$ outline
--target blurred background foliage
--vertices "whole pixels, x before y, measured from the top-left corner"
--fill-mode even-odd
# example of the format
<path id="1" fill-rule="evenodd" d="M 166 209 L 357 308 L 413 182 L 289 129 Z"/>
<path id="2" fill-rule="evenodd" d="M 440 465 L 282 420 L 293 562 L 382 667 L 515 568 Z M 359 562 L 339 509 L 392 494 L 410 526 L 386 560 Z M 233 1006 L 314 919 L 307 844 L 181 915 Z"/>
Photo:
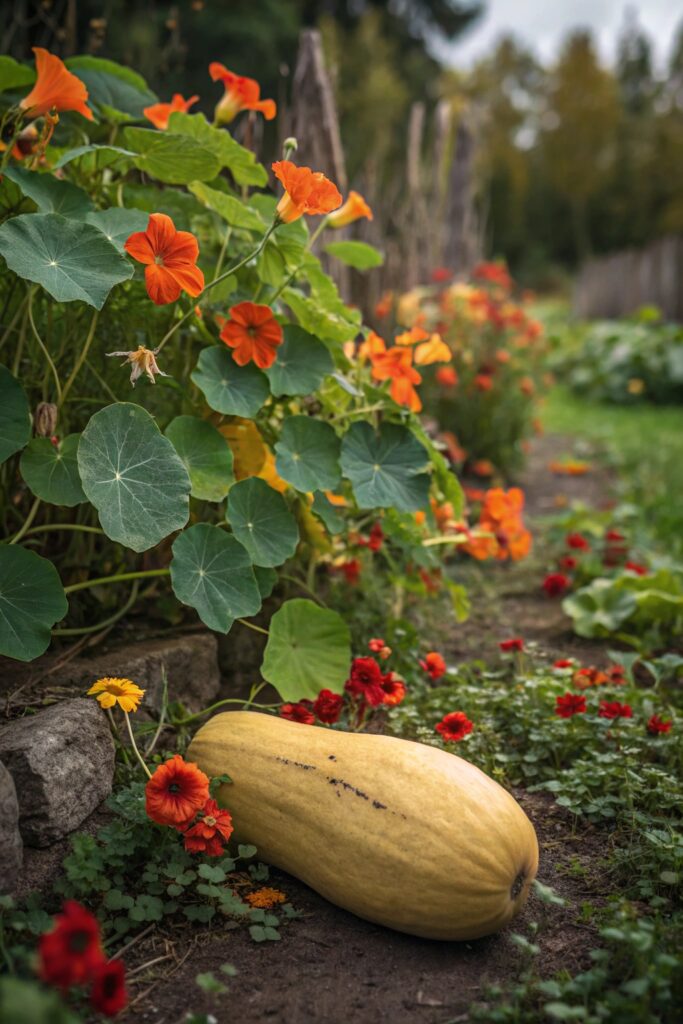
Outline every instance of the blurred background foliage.
<path id="1" fill-rule="evenodd" d="M 218 59 L 237 72 L 258 78 L 264 95 L 274 97 L 285 109 L 301 28 L 315 26 L 321 30 L 336 92 L 350 184 L 382 183 L 405 171 L 409 106 L 419 100 L 427 105 L 428 119 L 440 99 L 450 99 L 457 111 L 467 110 L 478 140 L 476 192 L 486 255 L 506 258 L 518 278 L 537 287 L 554 283 L 589 255 L 644 244 L 667 233 L 683 233 L 683 27 L 671 42 L 665 66 L 655 68 L 651 42 L 632 13 L 624 20 L 612 68 L 601 63 L 589 32 L 577 29 L 566 37 L 554 63 L 540 64 L 525 41 L 502 37 L 487 56 L 468 70 L 444 67 L 435 56 L 475 23 L 484 5 L 474 0 L 191 0 L 181 4 L 127 0 L 15 0 L 0 6 L 1 52 L 26 60 L 33 45 L 44 45 L 64 56 L 79 52 L 97 54 L 137 68 L 163 100 L 176 91 L 201 96 L 199 108 L 210 114 L 221 90 L 207 79 L 208 61 Z M 271 124 L 262 142 L 264 159 L 276 156 L 279 141 Z"/>

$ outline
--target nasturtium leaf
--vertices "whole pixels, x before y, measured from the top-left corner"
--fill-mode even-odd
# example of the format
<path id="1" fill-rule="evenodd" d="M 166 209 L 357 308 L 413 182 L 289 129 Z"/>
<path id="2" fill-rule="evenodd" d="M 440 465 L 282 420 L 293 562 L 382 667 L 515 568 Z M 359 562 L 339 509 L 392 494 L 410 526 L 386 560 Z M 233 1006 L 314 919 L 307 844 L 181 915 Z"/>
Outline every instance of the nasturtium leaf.
<path id="1" fill-rule="evenodd" d="M 361 327 L 360 318 L 352 321 L 335 312 L 331 312 L 323 302 L 314 296 L 305 295 L 299 288 L 289 287 L 283 291 L 282 299 L 290 308 L 303 329 L 320 338 L 342 343 L 355 335 Z"/>
<path id="2" fill-rule="evenodd" d="M 52 504 L 71 507 L 86 501 L 86 496 L 82 488 L 78 469 L 77 454 L 81 434 L 75 433 L 65 437 L 57 444 L 53 444 L 48 438 L 36 437 L 31 440 L 22 455 L 20 465 L 21 475 L 32 493 L 42 500 Z"/>
<path id="3" fill-rule="evenodd" d="M 261 596 L 262 600 L 267 599 L 271 594 L 278 580 L 278 576 L 274 569 L 266 567 L 253 566 L 254 573 Z"/>
<path id="4" fill-rule="evenodd" d="M 331 355 L 323 343 L 300 327 L 288 323 L 284 328 L 284 340 L 277 350 L 276 360 L 266 372 L 274 395 L 308 395 L 319 386 L 326 375 L 334 369 Z"/>
<path id="5" fill-rule="evenodd" d="M 100 109 L 103 116 L 112 121 L 119 122 L 143 119 L 143 108 L 157 102 L 157 97 L 148 87 L 144 79 L 130 68 L 109 60 L 87 55 L 70 57 L 66 62 L 67 67 L 84 82 L 88 90 L 89 103 Z"/>
<path id="6" fill-rule="evenodd" d="M 339 510 L 327 497 L 323 492 L 315 491 L 313 503 L 311 507 L 313 512 L 321 519 L 328 531 L 332 534 L 342 533 L 345 525 L 345 521 Z"/>
<path id="7" fill-rule="evenodd" d="M 359 421 L 352 424 L 342 441 L 341 462 L 343 475 L 351 481 L 359 508 L 381 508 L 394 507 L 400 511 L 415 511 L 427 506 L 430 482 L 428 453 L 407 428 L 399 424 L 384 422 L 376 433 L 368 422 Z"/>
<path id="8" fill-rule="evenodd" d="M 189 185 L 189 189 L 199 200 L 216 213 L 232 227 L 264 233 L 267 225 L 257 211 L 240 199 L 226 193 L 210 187 L 202 182 L 194 182 Z"/>
<path id="9" fill-rule="evenodd" d="M 58 170 L 72 162 L 86 156 L 90 157 L 95 167 L 102 168 L 114 162 L 121 162 L 131 163 L 136 154 L 119 146 L 92 144 L 88 144 L 69 149 L 64 152 L 53 166 L 53 170 Z"/>
<path id="10" fill-rule="evenodd" d="M 227 518 L 237 539 L 248 551 L 254 564 L 263 567 L 279 566 L 295 553 L 299 538 L 298 527 L 282 496 L 262 480 L 256 477 L 251 477 L 237 483 L 231 488 L 228 499 Z"/>
<path id="11" fill-rule="evenodd" d="M 220 170 L 220 162 L 212 150 L 203 146 L 188 136 L 169 132 L 137 127 L 129 127 L 124 130 L 123 136 L 125 147 L 136 152 L 135 164 L 139 169 L 160 181 L 173 184 L 186 184 L 196 180 L 201 181 L 213 179 Z"/>
<path id="12" fill-rule="evenodd" d="M 302 492 L 307 492 L 319 489 L 330 489 L 336 486 L 341 477 L 339 464 L 340 442 L 332 426 L 325 422 L 306 416 L 292 416 L 285 419 L 281 431 L 279 440 L 275 445 L 277 472 L 283 479 Z"/>
<path id="13" fill-rule="evenodd" d="M 384 261 L 383 254 L 371 245 L 360 241 L 339 241 L 328 243 L 325 247 L 325 251 L 342 262 L 360 271 L 364 271 L 382 265 Z"/>
<path id="14" fill-rule="evenodd" d="M 17 89 L 32 84 L 35 80 L 35 71 L 28 66 L 20 63 L 8 56 L 0 56 L 0 92 L 11 89 Z"/>
<path id="15" fill-rule="evenodd" d="M 28 549 L 19 546 L 3 545 L 0 549 L 0 654 L 21 661 L 29 661 L 41 655 L 49 647 L 52 626 L 67 614 L 68 606 L 63 587 L 57 571 L 51 562 Z"/>
<path id="16" fill-rule="evenodd" d="M 227 130 L 214 127 L 208 123 L 203 114 L 191 114 L 183 112 L 173 112 L 169 119 L 169 131 L 190 137 L 198 144 L 212 151 L 222 166 L 229 169 L 237 184 L 244 185 L 265 186 L 268 182 L 268 176 L 264 166 L 257 162 L 252 151 L 239 144 Z"/>
<path id="17" fill-rule="evenodd" d="M 261 672 L 264 678 L 274 686 L 284 701 L 297 701 L 303 698 L 314 699 L 323 687 L 341 694 L 350 669 L 351 654 L 349 629 L 340 615 L 305 599 L 294 599 L 284 603 L 271 619 L 269 626 L 269 638 L 265 649 Z"/>
<path id="18" fill-rule="evenodd" d="M 266 400 L 270 392 L 268 379 L 265 374 L 254 365 L 250 363 L 242 367 L 236 363 L 227 348 L 222 346 L 205 347 L 201 352 L 196 367 L 190 377 L 204 394 L 207 402 L 212 409 L 225 415 L 236 415 L 250 419 L 256 415 Z"/>
<path id="19" fill-rule="evenodd" d="M 94 211 L 88 214 L 85 218 L 86 222 L 98 228 L 106 237 L 120 252 L 124 252 L 124 245 L 130 235 L 136 232 L 145 231 L 149 221 L 149 216 L 142 211 L 135 209 L 127 209 L 119 207 L 113 207 L 106 210 Z"/>
<path id="20" fill-rule="evenodd" d="M 86 192 L 70 182 L 61 180 L 50 173 L 40 173 L 20 167 L 10 167 L 5 170 L 5 175 L 19 187 L 24 195 L 36 203 L 39 213 L 57 213 L 71 219 L 82 220 L 94 208 L 94 204 Z"/>
<path id="21" fill-rule="evenodd" d="M 0 364 L 0 464 L 25 446 L 31 437 L 32 425 L 29 405 L 26 395 L 22 386 L 6 367 Z"/>
<path id="22" fill-rule="evenodd" d="M 228 633 L 235 619 L 256 614 L 261 608 L 261 595 L 248 553 L 240 543 L 223 529 L 206 523 L 201 523 L 182 531 L 173 543 L 173 559 L 170 566 L 173 590 L 180 601 L 194 608 L 206 626 L 221 633 Z"/>
<path id="23" fill-rule="evenodd" d="M 8 267 L 24 279 L 38 283 L 56 300 L 65 302 L 81 300 L 96 308 L 101 309 L 112 287 L 130 278 L 134 271 L 133 265 L 93 225 L 70 220 L 58 214 L 26 214 L 9 219 L 0 228 L 0 254 L 5 258 Z"/>
<path id="24" fill-rule="evenodd" d="M 189 475 L 192 487 L 191 492 L 192 496 L 199 499 L 216 502 L 223 499 L 234 482 L 232 452 L 226 440 L 212 424 L 196 417 L 187 415 L 176 417 L 167 427 L 165 434 L 171 440 Z"/>
<path id="25" fill-rule="evenodd" d="M 78 452 L 78 465 L 84 492 L 99 514 L 101 525 L 108 537 L 138 552 L 149 549 L 174 531 L 182 528 L 188 521 L 190 482 L 186 469 L 170 441 L 162 435 L 154 420 L 147 411 L 130 403 L 118 403 L 106 407 L 93 415 L 83 431 Z"/>

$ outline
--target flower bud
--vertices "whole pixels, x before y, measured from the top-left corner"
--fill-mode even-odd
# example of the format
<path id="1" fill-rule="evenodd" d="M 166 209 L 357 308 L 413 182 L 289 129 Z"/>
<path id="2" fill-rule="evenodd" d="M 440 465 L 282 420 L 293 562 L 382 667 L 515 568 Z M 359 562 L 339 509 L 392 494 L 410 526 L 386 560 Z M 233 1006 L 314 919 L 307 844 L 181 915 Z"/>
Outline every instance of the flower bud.
<path id="1" fill-rule="evenodd" d="M 54 403 L 40 402 L 35 410 L 33 419 L 35 432 L 39 437 L 50 437 L 55 434 L 58 415 L 58 408 Z"/>

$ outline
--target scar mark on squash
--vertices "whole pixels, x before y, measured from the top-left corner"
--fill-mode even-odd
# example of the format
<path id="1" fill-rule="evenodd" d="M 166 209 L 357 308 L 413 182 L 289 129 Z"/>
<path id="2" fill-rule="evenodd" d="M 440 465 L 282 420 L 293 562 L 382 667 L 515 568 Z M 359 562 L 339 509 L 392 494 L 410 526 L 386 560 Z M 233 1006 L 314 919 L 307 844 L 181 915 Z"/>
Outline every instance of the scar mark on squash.
<path id="1" fill-rule="evenodd" d="M 332 754 L 330 755 L 328 755 L 328 759 L 334 761 L 336 761 L 336 756 Z"/>
<path id="2" fill-rule="evenodd" d="M 382 804 L 382 803 L 377 800 L 373 800 L 372 804 L 374 808 L 379 809 L 387 809 L 387 805 Z"/>
<path id="3" fill-rule="evenodd" d="M 367 801 L 370 798 L 364 792 L 344 780 L 335 778 L 328 777 L 329 783 L 335 786 L 340 786 L 349 791 L 352 792 L 359 797 Z"/>
<path id="4" fill-rule="evenodd" d="M 293 761 L 289 759 L 278 756 L 275 759 L 279 762 L 286 765 L 292 765 L 295 767 L 300 768 L 306 771 L 311 770 L 317 770 L 317 766 L 309 764 Z"/>

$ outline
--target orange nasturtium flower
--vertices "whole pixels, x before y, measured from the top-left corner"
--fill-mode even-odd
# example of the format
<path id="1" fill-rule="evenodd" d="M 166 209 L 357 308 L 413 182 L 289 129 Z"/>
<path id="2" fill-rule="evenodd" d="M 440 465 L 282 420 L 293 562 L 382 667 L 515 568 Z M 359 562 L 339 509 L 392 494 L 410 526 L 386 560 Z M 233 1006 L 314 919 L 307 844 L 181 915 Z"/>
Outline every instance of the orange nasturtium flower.
<path id="1" fill-rule="evenodd" d="M 275 361 L 278 346 L 283 342 L 283 332 L 280 323 L 276 320 L 270 306 L 244 301 L 230 308 L 230 318 L 223 327 L 219 337 L 233 350 L 232 355 L 238 365 L 243 366 L 252 361 L 261 369 L 268 369 Z"/>
<path id="2" fill-rule="evenodd" d="M 421 383 L 422 378 L 412 365 L 412 350 L 405 347 L 393 347 L 385 352 L 381 352 L 371 357 L 373 378 L 378 381 L 391 380 L 390 395 L 397 404 L 403 405 L 415 412 L 419 412 L 422 407 L 422 402 L 413 385 Z"/>
<path id="3" fill-rule="evenodd" d="M 342 197 L 336 186 L 320 172 L 313 172 L 310 168 L 296 165 L 289 160 L 273 162 L 272 169 L 275 175 L 286 189 L 277 206 L 277 214 L 280 221 L 284 223 L 292 222 L 304 214 L 322 215 L 330 213 L 342 205 Z"/>
<path id="4" fill-rule="evenodd" d="M 237 75 L 218 62 L 212 62 L 209 66 L 209 73 L 213 81 L 221 81 L 226 89 L 224 95 L 215 108 L 215 120 L 217 124 L 228 124 L 243 110 L 252 110 L 261 112 L 267 121 L 276 117 L 276 104 L 272 99 L 260 100 L 260 87 L 257 81 L 250 78 Z"/>
<path id="5" fill-rule="evenodd" d="M 191 107 L 199 100 L 199 96 L 195 95 L 190 98 L 185 100 L 181 94 L 175 93 L 170 102 L 162 102 L 151 105 L 143 109 L 143 114 L 154 126 L 160 130 L 165 130 L 168 126 L 169 119 L 172 113 L 179 112 L 187 113 Z"/>
<path id="6" fill-rule="evenodd" d="M 125 713 L 137 711 L 140 702 L 145 692 L 130 680 L 124 678 L 106 677 L 95 682 L 88 691 L 88 695 L 94 695 L 101 706 L 106 709 L 111 708 L 118 704 Z"/>
<path id="7" fill-rule="evenodd" d="M 156 305 L 163 305 L 176 301 L 183 290 L 195 298 L 204 289 L 204 274 L 196 265 L 199 249 L 196 237 L 188 231 L 177 231 L 171 218 L 164 214 L 152 213 L 145 232 L 136 232 L 129 237 L 124 246 L 126 252 L 139 262 L 146 265 L 145 278 L 148 295 Z"/>
<path id="8" fill-rule="evenodd" d="M 68 70 L 60 58 L 39 47 L 34 47 L 37 77 L 34 87 L 19 103 L 20 108 L 31 118 L 39 117 L 53 110 L 60 112 L 75 111 L 90 120 L 95 119 L 91 110 L 87 105 L 88 92 L 84 83 L 74 74 Z"/>
<path id="9" fill-rule="evenodd" d="M 360 194 L 352 190 L 343 205 L 328 216 L 328 226 L 336 229 L 341 228 L 363 217 L 372 220 L 373 216 L 371 208 Z"/>
<path id="10" fill-rule="evenodd" d="M 412 346 L 420 342 L 426 341 L 429 337 L 429 332 L 418 326 L 414 326 L 409 329 L 395 336 L 395 345 L 406 346 Z"/>
<path id="11" fill-rule="evenodd" d="M 209 798 L 209 778 L 193 763 L 187 762 L 177 753 L 156 769 L 146 786 L 146 811 L 149 818 L 156 823 L 177 828 L 181 830 L 188 826 L 198 811 L 204 807 Z"/>
<path id="12" fill-rule="evenodd" d="M 452 357 L 451 350 L 438 333 L 433 333 L 428 340 L 416 346 L 414 360 L 416 365 L 430 365 L 436 363 L 447 363 L 451 361 Z"/>

